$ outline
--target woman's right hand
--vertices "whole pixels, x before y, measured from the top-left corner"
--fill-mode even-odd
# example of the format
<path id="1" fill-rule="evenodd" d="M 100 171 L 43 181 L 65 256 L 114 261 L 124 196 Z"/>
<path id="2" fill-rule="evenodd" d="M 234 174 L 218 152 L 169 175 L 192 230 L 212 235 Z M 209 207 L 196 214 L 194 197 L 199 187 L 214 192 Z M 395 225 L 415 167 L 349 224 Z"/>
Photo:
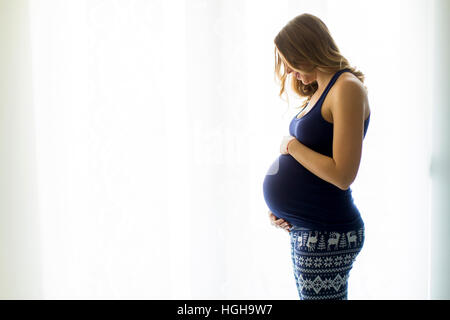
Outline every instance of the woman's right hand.
<path id="1" fill-rule="evenodd" d="M 269 217 L 271 221 L 271 224 L 278 228 L 282 228 L 286 230 L 289 234 L 291 227 L 292 229 L 292 225 L 291 225 L 283 219 L 279 218 L 277 218 L 270 210 L 269 212 Z"/>

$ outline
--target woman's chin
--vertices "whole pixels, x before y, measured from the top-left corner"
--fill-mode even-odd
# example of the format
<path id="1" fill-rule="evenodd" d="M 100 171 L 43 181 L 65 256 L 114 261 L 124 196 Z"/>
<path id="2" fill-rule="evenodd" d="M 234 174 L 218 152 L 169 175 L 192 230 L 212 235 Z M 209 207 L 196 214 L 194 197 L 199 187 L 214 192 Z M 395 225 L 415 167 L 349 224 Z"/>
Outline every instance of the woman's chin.
<path id="1" fill-rule="evenodd" d="M 307 85 L 311 82 L 309 81 L 305 81 L 298 77 L 294 77 L 299 81 L 300 81 L 305 85 Z"/>

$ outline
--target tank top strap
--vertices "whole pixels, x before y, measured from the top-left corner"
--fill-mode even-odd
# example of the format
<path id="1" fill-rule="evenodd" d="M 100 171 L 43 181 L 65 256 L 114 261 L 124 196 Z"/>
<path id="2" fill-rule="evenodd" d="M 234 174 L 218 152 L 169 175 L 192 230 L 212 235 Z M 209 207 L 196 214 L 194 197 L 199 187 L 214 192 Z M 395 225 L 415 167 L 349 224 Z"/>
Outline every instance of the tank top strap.
<path id="1" fill-rule="evenodd" d="M 349 73 L 350 71 L 350 69 L 346 68 L 341 70 L 340 70 L 335 73 L 332 78 L 328 84 L 321 97 L 321 99 L 324 99 L 328 92 L 334 84 L 339 76 L 344 72 L 348 71 Z"/>

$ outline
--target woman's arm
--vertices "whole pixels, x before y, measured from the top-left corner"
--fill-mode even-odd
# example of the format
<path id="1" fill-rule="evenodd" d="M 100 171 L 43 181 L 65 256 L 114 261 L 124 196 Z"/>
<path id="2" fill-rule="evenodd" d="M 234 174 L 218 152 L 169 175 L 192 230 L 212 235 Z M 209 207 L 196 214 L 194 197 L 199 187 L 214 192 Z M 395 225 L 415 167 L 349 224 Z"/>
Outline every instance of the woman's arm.
<path id="1" fill-rule="evenodd" d="M 340 174 L 341 173 L 337 171 L 336 164 L 333 158 L 327 156 L 319 153 L 313 150 L 295 139 L 289 145 L 288 153 L 292 156 L 301 164 L 307 169 L 322 179 L 334 185 L 343 190 L 347 189 L 344 184 Z"/>
<path id="2" fill-rule="evenodd" d="M 334 185 L 343 190 L 348 189 L 355 179 L 358 171 L 361 158 L 364 129 L 364 116 L 365 90 L 363 86 L 350 79 L 341 83 L 335 90 L 336 94 L 333 102 L 331 111 L 333 118 L 333 157 L 329 157 L 319 153 L 307 147 L 296 139 L 290 142 L 288 152 L 300 163 L 310 171 L 322 179 Z"/>

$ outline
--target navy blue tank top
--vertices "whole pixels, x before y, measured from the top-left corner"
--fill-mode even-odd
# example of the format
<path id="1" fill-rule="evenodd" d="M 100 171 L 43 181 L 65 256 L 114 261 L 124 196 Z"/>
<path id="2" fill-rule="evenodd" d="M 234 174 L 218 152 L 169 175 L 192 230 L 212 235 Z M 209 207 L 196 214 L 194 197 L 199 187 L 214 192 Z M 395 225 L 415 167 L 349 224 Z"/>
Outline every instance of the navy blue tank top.
<path id="1" fill-rule="evenodd" d="M 275 216 L 283 219 L 294 225 L 318 230 L 331 231 L 343 231 L 365 226 L 360 213 L 353 200 L 351 188 L 343 190 L 313 174 L 289 154 L 281 154 L 270 167 L 264 179 L 263 186 L 264 198 L 268 207 Z M 333 124 L 323 118 L 321 112 L 323 102 L 328 92 L 342 72 L 352 72 L 348 69 L 342 69 L 335 73 L 317 102 L 307 113 L 300 118 L 294 117 L 291 121 L 289 127 L 290 135 L 295 137 L 300 142 L 319 153 L 332 157 L 333 131 Z M 371 114 L 364 122 L 364 138 L 366 134 Z"/>

